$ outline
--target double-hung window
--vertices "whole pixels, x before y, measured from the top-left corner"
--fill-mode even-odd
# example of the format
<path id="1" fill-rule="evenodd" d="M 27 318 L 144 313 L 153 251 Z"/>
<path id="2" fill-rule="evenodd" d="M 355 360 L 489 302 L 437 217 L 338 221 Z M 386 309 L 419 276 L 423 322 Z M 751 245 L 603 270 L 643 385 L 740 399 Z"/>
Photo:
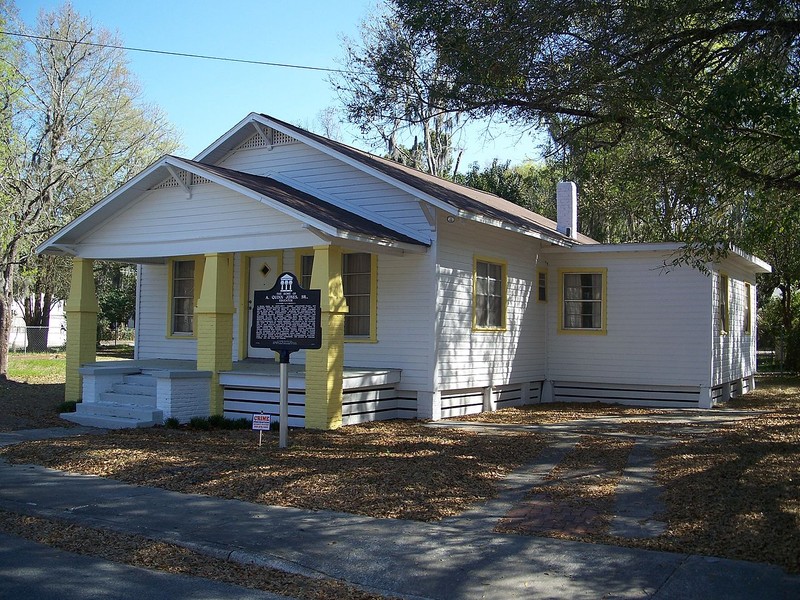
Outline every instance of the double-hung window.
<path id="1" fill-rule="evenodd" d="M 482 259 L 474 258 L 474 280 L 473 323 L 475 329 L 482 330 L 490 330 L 505 329 L 506 279 L 505 264 Z"/>
<path id="2" fill-rule="evenodd" d="M 344 329 L 345 337 L 370 339 L 372 335 L 372 327 L 375 308 L 373 282 L 373 256 L 368 253 L 348 253 L 342 255 L 342 277 L 343 291 L 348 308 L 348 312 L 345 316 Z"/>
<path id="3" fill-rule="evenodd" d="M 190 336 L 194 334 L 195 275 L 195 260 L 174 260 L 171 264 L 171 297 L 170 334 L 177 336 Z"/>
<path id="4" fill-rule="evenodd" d="M 590 332 L 605 333 L 605 270 L 562 272 L 562 301 L 561 330 L 569 332 Z"/>
<path id="5" fill-rule="evenodd" d="M 344 323 L 346 341 L 376 341 L 376 311 L 377 307 L 376 284 L 377 256 L 369 253 L 343 253 L 342 258 L 341 271 L 343 292 L 348 309 Z M 306 289 L 310 289 L 314 258 L 313 253 L 302 251 L 297 254 L 297 267 L 300 285 Z"/>

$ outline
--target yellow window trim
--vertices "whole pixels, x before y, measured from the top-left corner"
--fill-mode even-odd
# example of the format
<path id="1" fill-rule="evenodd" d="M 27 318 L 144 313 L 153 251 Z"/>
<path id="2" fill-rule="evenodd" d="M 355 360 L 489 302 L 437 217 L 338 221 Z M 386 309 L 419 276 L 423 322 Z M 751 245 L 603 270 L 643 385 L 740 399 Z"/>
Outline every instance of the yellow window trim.
<path id="1" fill-rule="evenodd" d="M 473 255 L 472 285 L 472 332 L 483 333 L 503 332 L 507 330 L 507 261 L 502 259 L 478 255 Z M 501 325 L 497 327 L 478 326 L 477 321 L 477 267 L 478 261 L 501 266 L 502 289 L 501 294 Z"/>
<path id="2" fill-rule="evenodd" d="M 238 351 L 240 360 L 245 359 L 248 355 L 248 343 L 249 337 L 248 324 L 250 308 L 249 305 L 249 290 L 251 259 L 256 256 L 264 256 L 271 255 L 277 257 L 277 269 L 279 275 L 283 270 L 283 251 L 280 250 L 274 251 L 252 252 L 244 252 L 240 254 L 239 276 L 239 321 L 238 325 L 239 335 Z"/>
<path id="3" fill-rule="evenodd" d="M 368 336 L 344 336 L 345 343 L 377 343 L 377 308 L 378 276 L 378 255 L 375 253 L 370 253 L 370 267 L 371 271 L 370 278 L 371 287 L 370 292 L 370 332 Z M 343 250 L 341 255 L 365 253 L 362 251 L 346 251 Z M 343 269 L 341 270 L 344 276 Z"/>
<path id="4" fill-rule="evenodd" d="M 608 268 L 596 268 L 571 267 L 558 269 L 559 296 L 558 329 L 558 334 L 575 335 L 607 335 L 607 312 Z M 602 327 L 599 329 L 590 329 L 564 328 L 564 274 L 598 274 L 602 275 L 601 313 Z"/>
<path id="5" fill-rule="evenodd" d="M 723 283 L 725 298 L 725 311 L 722 317 L 722 321 L 720 335 L 725 336 L 729 334 L 730 330 L 730 279 L 727 273 L 720 271 L 718 274 L 719 279 L 718 286 Z M 719 309 L 720 303 L 720 299 L 718 296 L 717 301 L 717 309 Z M 718 313 L 715 318 L 719 317 Z"/>
<path id="6" fill-rule="evenodd" d="M 173 312 L 174 304 L 173 300 L 174 282 L 174 263 L 193 260 L 195 262 L 194 273 L 194 298 L 193 305 L 196 310 L 202 286 L 205 257 L 201 255 L 192 255 L 194 256 L 176 257 L 168 259 L 168 266 L 167 318 L 166 323 L 166 338 L 171 339 L 196 339 L 197 333 L 196 320 L 193 321 L 193 329 L 192 333 L 177 333 L 172 331 L 173 323 Z"/>
<path id="7" fill-rule="evenodd" d="M 549 293 L 550 295 L 549 285 L 548 268 L 537 268 L 536 273 L 536 286 L 535 291 L 537 302 L 542 304 L 546 304 L 549 300 Z M 541 301 L 539 294 L 539 281 L 541 275 L 544 275 L 545 287 L 545 299 Z"/>
<path id="8" fill-rule="evenodd" d="M 752 284 L 745 282 L 745 303 L 746 303 L 744 316 L 745 320 L 744 325 L 744 331 L 745 335 L 752 335 L 753 309 L 753 305 Z"/>
<path id="9" fill-rule="evenodd" d="M 370 278 L 371 285 L 370 294 L 370 334 L 367 336 L 345 336 L 344 343 L 377 343 L 377 305 L 378 283 L 378 255 L 375 253 L 369 253 L 371 258 L 370 269 L 371 269 Z M 300 248 L 295 250 L 295 273 L 300 281 L 302 272 L 302 257 L 314 255 L 313 248 Z M 343 250 L 341 255 L 350 254 L 364 253 L 364 251 L 347 251 Z"/>
<path id="10" fill-rule="evenodd" d="M 294 272 L 299 282 L 302 284 L 302 258 L 308 256 L 314 257 L 314 253 L 313 248 L 304 248 L 302 249 L 296 249 L 295 251 Z"/>

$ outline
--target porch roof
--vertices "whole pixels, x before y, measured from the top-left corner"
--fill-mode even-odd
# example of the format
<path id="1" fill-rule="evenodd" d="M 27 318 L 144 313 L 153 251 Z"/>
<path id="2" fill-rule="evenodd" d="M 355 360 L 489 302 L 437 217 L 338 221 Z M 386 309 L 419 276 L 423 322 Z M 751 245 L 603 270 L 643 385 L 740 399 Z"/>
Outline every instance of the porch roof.
<path id="1" fill-rule="evenodd" d="M 110 222 L 171 177 L 188 191 L 187 198 L 191 196 L 191 189 L 178 176 L 178 170 L 203 178 L 275 209 L 297 220 L 298 226 L 304 228 L 318 239 L 327 240 L 341 239 L 353 243 L 412 252 L 425 252 L 430 245 L 429 240 L 414 238 L 404 232 L 355 213 L 318 196 L 270 177 L 254 175 L 184 158 L 166 155 L 70 223 L 37 248 L 37 252 L 43 253 L 146 262 L 155 258 L 150 247 L 143 249 L 124 242 L 115 245 L 114 252 L 108 255 L 89 255 L 97 250 L 84 252 L 91 243 L 93 233 L 105 223 Z M 193 248 L 192 253 L 203 252 L 202 248 Z"/>

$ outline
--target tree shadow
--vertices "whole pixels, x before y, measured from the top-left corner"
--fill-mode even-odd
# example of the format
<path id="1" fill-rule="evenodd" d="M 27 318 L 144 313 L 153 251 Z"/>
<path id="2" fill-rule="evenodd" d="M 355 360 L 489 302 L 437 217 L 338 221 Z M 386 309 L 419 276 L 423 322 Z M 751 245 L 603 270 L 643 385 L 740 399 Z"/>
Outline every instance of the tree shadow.
<path id="1" fill-rule="evenodd" d="M 64 383 L 25 383 L 12 380 L 0 380 L 0 431 L 7 431 L 51 427 L 69 427 L 73 425 L 59 417 L 61 406 L 64 400 Z"/>

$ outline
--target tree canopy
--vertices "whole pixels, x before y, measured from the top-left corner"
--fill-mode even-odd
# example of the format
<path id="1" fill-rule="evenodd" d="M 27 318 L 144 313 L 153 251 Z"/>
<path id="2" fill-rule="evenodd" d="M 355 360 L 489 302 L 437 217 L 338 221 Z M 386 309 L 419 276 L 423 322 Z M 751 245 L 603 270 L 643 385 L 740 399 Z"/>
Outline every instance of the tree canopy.
<path id="1" fill-rule="evenodd" d="M 437 176 L 451 178 L 459 166 L 453 139 L 460 127 L 458 112 L 445 113 L 437 109 L 437 105 L 442 93 L 442 77 L 437 56 L 400 21 L 385 13 L 364 20 L 361 24 L 359 40 L 344 38 L 343 71 L 330 78 L 339 96 L 349 121 L 359 126 L 362 133 L 371 136 L 374 144 L 386 152 L 389 158 Z"/>
<path id="2" fill-rule="evenodd" d="M 659 2 L 623 2 L 594 0 L 395 0 L 397 18 L 437 55 L 440 72 L 448 84 L 441 92 L 439 108 L 485 115 L 501 112 L 511 121 L 546 124 L 558 117 L 562 127 L 558 142 L 584 136 L 582 143 L 598 148 L 611 146 L 646 130 L 663 144 L 678 148 L 688 162 L 695 164 L 698 176 L 724 175 L 760 188 L 800 190 L 800 166 L 796 150 L 800 147 L 800 114 L 798 110 L 800 5 L 788 0 L 667 0 Z"/>
<path id="3" fill-rule="evenodd" d="M 0 378 L 5 375 L 11 304 L 16 295 L 38 298 L 57 298 L 59 279 L 47 274 L 52 262 L 36 257 L 33 252 L 39 243 L 159 156 L 175 149 L 175 135 L 160 110 L 141 101 L 139 85 L 127 68 L 119 40 L 77 13 L 68 2 L 53 12 L 41 12 L 32 30 L 16 20 L 12 3 L 0 5 L 0 20 L 8 21 L 14 29 L 29 36 L 24 44 L 4 44 L 0 38 L 0 80 L 4 102 L 3 136 L 0 142 L 0 211 L 4 216 L 0 232 Z M 37 312 L 47 319 L 49 305 Z"/>

